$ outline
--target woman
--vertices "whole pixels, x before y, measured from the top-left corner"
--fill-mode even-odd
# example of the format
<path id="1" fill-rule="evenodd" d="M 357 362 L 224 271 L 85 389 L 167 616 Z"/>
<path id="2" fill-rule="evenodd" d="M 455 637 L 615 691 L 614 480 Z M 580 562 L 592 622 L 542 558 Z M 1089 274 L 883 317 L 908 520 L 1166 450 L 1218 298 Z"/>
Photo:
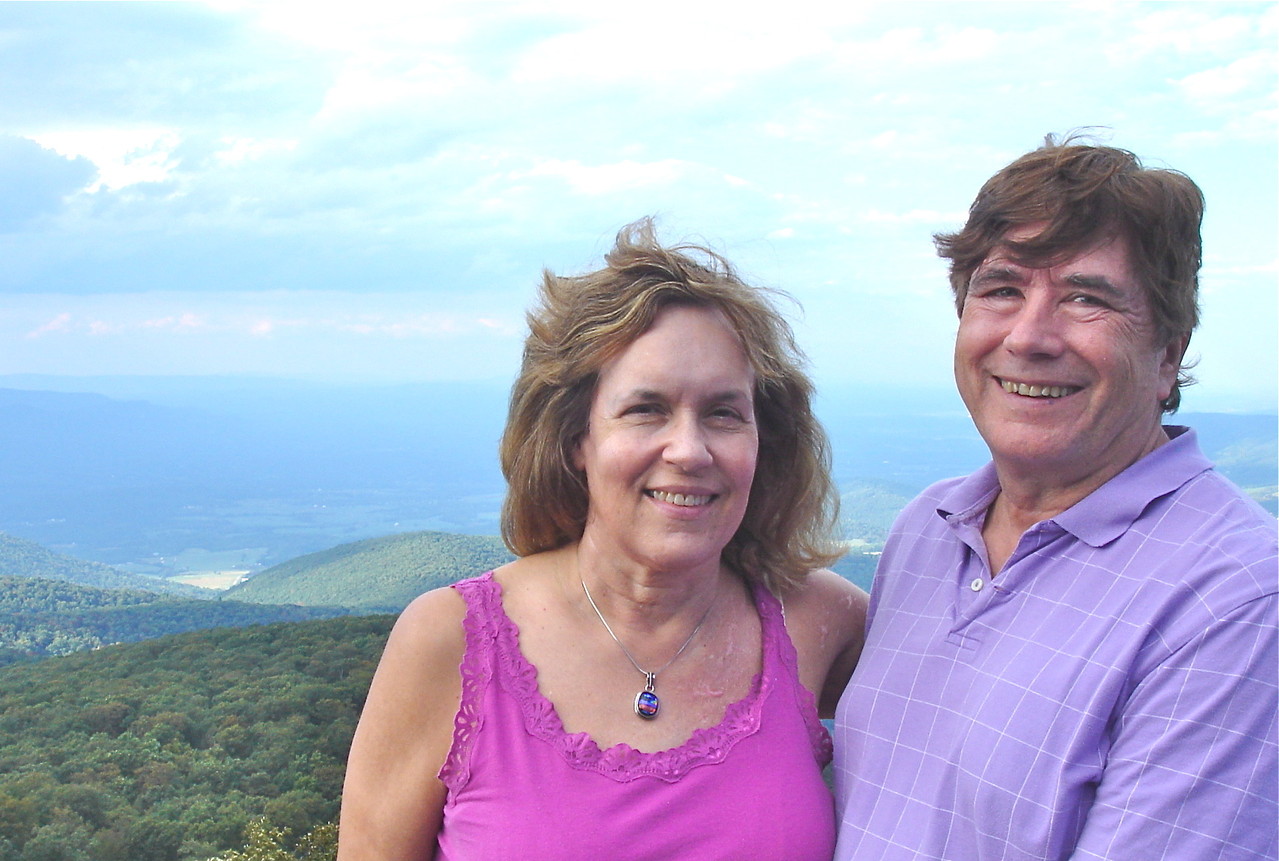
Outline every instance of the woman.
<path id="1" fill-rule="evenodd" d="M 340 860 L 458 859 L 831 858 L 834 842 L 833 804 L 820 772 L 830 757 L 830 740 L 817 715 L 830 716 L 861 649 L 866 595 L 822 566 L 837 558 L 828 535 L 836 510 L 825 437 L 810 410 L 811 391 L 788 326 L 759 290 L 743 284 L 726 261 L 703 248 L 658 246 L 648 220 L 623 229 L 602 270 L 577 278 L 544 277 L 541 306 L 529 314 L 530 331 L 500 450 L 508 490 L 502 534 L 519 559 L 488 574 L 423 595 L 405 610 L 388 641 L 352 745 L 341 816 Z"/>

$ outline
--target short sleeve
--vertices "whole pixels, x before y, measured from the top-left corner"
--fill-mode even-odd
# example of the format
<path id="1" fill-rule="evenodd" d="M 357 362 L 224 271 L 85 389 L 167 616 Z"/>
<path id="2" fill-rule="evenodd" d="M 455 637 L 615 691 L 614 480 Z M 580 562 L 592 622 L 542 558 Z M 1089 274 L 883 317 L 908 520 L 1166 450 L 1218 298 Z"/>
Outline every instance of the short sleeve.
<path id="1" fill-rule="evenodd" d="M 1275 594 L 1254 600 L 1209 626 L 1202 634 L 1176 650 L 1137 685 L 1114 726 L 1112 747 L 1073 859 L 1175 858 L 1185 860 L 1279 858 L 1279 744 L 1276 731 L 1279 681 L 1276 628 L 1279 612 Z"/>

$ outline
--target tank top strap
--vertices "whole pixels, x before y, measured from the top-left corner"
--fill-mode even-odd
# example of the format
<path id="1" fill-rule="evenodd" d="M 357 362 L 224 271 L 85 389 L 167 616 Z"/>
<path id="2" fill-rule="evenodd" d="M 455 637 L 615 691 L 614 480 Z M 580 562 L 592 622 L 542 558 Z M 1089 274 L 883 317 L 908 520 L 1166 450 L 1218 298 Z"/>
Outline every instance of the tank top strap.
<path id="1" fill-rule="evenodd" d="M 453 739 L 449 753 L 437 777 L 452 791 L 466 784 L 470 776 L 470 750 L 483 721 L 482 707 L 485 693 L 493 676 L 498 625 L 502 615 L 500 588 L 489 571 L 482 575 L 457 582 L 451 585 L 463 599 L 467 608 L 463 623 L 465 649 L 460 666 L 461 688 L 460 704 L 454 720 Z"/>
<path id="2" fill-rule="evenodd" d="M 789 686 L 793 691 L 796 705 L 806 727 L 815 759 L 823 767 L 833 760 L 833 740 L 821 722 L 814 694 L 803 685 L 799 675 L 797 652 L 786 628 L 784 603 L 761 585 L 756 584 L 753 588 L 761 624 L 763 647 L 775 655 L 779 672 L 784 673 Z"/>

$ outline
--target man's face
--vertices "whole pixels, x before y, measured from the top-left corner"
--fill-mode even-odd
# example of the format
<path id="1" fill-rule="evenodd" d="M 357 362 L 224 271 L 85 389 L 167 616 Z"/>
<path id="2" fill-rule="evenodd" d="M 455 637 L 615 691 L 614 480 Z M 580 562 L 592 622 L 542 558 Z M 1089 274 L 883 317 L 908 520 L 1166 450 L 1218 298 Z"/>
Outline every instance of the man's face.
<path id="1" fill-rule="evenodd" d="M 1185 341 L 1157 345 L 1149 301 L 1130 269 L 1127 242 L 1119 239 L 1084 249 L 1061 264 L 1039 269 L 1014 262 L 1007 247 L 996 246 L 973 274 L 960 319 L 955 351 L 955 372 L 959 392 L 993 455 L 1003 482 L 1022 480 L 1049 491 L 1081 490 L 1083 496 L 1165 441 L 1160 424 L 1160 402 L 1171 393 Z M 1008 240 L 1031 238 L 1041 227 L 1034 225 L 1009 231 Z"/>

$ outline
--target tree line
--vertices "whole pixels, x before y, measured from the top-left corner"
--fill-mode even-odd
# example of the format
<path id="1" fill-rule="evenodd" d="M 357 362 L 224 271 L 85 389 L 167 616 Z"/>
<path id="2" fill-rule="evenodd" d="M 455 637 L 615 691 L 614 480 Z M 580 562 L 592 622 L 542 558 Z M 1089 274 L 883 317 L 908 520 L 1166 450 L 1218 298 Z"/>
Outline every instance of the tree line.
<path id="1" fill-rule="evenodd" d="M 346 753 L 364 697 L 394 617 L 382 615 L 193 632 L 10 667 L 0 672 L 0 861 L 204 861 L 221 853 L 278 850 L 317 858 L 337 814 Z"/>
<path id="2" fill-rule="evenodd" d="M 215 627 L 236 627 L 280 621 L 297 621 L 346 615 L 348 609 L 256 604 L 244 602 L 188 599 L 131 589 L 100 589 L 62 581 L 0 575 L 0 666 L 127 642 L 135 642 L 169 634 Z"/>

